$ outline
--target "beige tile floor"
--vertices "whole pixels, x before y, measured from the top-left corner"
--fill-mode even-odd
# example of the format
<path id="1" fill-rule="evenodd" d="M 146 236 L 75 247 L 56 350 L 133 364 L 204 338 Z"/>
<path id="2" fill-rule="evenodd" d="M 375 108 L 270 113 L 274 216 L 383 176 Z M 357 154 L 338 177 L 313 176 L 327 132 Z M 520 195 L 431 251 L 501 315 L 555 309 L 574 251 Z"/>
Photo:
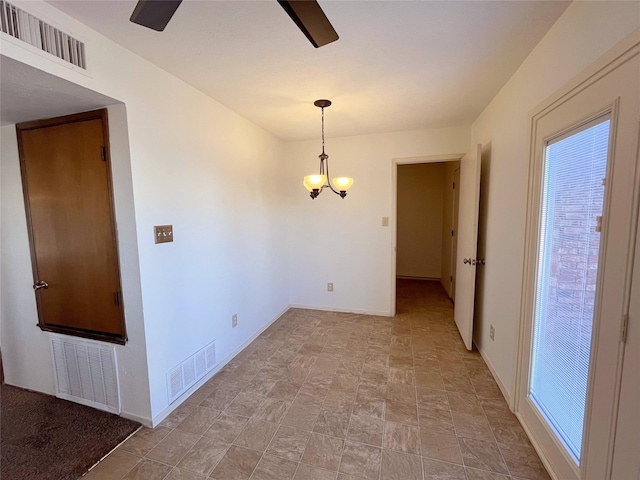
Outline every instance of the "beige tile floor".
<path id="1" fill-rule="evenodd" d="M 392 318 L 291 309 L 155 429 L 142 429 L 88 473 L 85 479 L 200 480 L 206 478 L 221 480 L 493 480 L 549 478 L 516 418 L 512 415 L 490 373 L 478 352 L 466 352 L 452 320 L 453 308 L 440 285 L 434 282 L 398 281 L 398 316 Z"/>

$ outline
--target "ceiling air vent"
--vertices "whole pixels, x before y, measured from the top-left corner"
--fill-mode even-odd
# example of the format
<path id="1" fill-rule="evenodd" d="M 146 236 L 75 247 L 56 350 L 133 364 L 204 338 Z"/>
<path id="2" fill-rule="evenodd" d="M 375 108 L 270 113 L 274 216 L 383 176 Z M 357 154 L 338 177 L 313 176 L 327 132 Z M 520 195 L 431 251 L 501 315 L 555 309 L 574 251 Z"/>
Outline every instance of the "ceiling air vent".
<path id="1" fill-rule="evenodd" d="M 86 70 L 85 51 L 84 43 L 76 39 L 4 0 L 0 0 L 0 14 L 1 30 L 5 33 L 74 65 Z"/>

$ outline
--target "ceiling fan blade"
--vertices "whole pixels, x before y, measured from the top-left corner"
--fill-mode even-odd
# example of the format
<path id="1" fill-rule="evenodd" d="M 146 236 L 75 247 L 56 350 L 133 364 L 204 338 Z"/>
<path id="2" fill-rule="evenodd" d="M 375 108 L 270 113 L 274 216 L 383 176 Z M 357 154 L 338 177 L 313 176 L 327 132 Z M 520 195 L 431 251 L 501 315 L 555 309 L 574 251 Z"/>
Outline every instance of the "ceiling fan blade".
<path id="1" fill-rule="evenodd" d="M 314 0 L 278 0 L 278 2 L 313 45 L 317 48 L 337 40 L 339 37 L 318 3 Z"/>
<path id="2" fill-rule="evenodd" d="M 144 26 L 157 31 L 163 31 L 179 6 L 183 0 L 139 0 L 130 18 L 131 22 Z"/>

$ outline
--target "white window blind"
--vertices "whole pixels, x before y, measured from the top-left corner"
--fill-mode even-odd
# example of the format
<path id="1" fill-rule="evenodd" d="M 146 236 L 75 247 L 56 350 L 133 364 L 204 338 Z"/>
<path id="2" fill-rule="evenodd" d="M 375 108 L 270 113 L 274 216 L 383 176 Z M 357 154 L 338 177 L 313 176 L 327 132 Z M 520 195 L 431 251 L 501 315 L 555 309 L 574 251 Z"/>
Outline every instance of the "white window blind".
<path id="1" fill-rule="evenodd" d="M 579 465 L 582 443 L 598 265 L 600 238 L 597 219 L 602 215 L 610 123 L 609 117 L 604 117 L 547 144 L 545 154 L 535 308 L 530 397 L 575 460 Z"/>

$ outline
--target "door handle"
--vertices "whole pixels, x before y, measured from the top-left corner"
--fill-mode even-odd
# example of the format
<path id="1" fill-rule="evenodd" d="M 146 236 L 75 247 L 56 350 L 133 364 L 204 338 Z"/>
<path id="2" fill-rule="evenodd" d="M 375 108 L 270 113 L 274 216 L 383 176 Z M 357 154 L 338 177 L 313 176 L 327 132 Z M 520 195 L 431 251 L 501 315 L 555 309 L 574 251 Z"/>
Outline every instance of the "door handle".
<path id="1" fill-rule="evenodd" d="M 463 262 L 464 264 L 477 265 L 485 265 L 485 259 L 478 259 L 464 258 Z"/>
<path id="2" fill-rule="evenodd" d="M 48 289 L 49 286 L 47 282 L 43 281 L 41 281 L 33 285 L 34 290 L 37 291 L 41 289 Z"/>

